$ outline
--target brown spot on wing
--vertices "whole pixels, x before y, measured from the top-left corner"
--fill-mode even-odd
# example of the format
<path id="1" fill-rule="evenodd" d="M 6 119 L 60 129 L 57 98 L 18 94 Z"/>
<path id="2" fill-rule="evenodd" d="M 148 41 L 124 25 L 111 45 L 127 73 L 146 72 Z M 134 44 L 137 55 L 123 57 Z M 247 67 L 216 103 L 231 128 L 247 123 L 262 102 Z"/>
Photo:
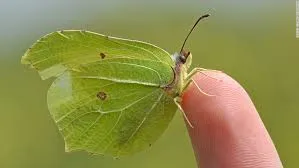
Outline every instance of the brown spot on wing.
<path id="1" fill-rule="evenodd" d="M 102 92 L 98 92 L 96 96 L 100 99 L 102 100 L 106 100 L 107 96 L 107 94 L 106 93 L 101 91 Z"/>
<path id="2" fill-rule="evenodd" d="M 104 53 L 100 53 L 100 56 L 103 60 L 106 56 Z"/>

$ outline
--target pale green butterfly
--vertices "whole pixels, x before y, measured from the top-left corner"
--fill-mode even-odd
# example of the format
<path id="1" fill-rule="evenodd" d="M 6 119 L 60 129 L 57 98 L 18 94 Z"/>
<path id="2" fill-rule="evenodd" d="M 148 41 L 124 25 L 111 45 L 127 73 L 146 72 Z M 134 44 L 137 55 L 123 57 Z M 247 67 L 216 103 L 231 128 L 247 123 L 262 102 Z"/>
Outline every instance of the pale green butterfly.
<path id="1" fill-rule="evenodd" d="M 38 40 L 25 54 L 22 58 L 22 64 L 28 64 L 38 71 L 42 79 L 47 79 L 51 77 L 56 77 L 48 91 L 47 99 L 49 110 L 64 138 L 66 151 L 83 150 L 95 154 L 107 154 L 115 157 L 127 155 L 143 150 L 156 141 L 168 126 L 178 108 L 184 113 L 180 105 L 182 92 L 192 80 L 191 78 L 194 73 L 203 69 L 197 68 L 187 73 L 191 63 L 191 54 L 182 50 L 189 36 L 199 21 L 209 16 L 208 14 L 200 17 L 196 22 L 185 39 L 180 52 L 172 55 L 160 48 L 151 44 L 139 41 L 111 37 L 87 31 L 73 30 L 54 32 L 47 35 Z"/>

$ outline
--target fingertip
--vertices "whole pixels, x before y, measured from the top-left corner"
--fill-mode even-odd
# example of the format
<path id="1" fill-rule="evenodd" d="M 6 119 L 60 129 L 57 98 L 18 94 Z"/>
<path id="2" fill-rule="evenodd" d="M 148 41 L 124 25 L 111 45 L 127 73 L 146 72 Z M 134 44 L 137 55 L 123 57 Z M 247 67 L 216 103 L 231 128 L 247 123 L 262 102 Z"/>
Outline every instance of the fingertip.
<path id="1" fill-rule="evenodd" d="M 188 129 L 192 142 L 194 150 L 200 165 L 204 168 L 207 167 L 241 167 L 246 165 L 254 164 L 259 165 L 256 167 L 273 167 L 274 164 L 281 165 L 278 155 L 270 137 L 261 120 L 251 100 L 245 90 L 233 79 L 229 76 L 221 72 L 213 71 L 205 71 L 202 73 L 198 73 L 192 78 L 196 84 L 192 82 L 182 96 L 182 107 L 188 118 L 194 127 Z M 207 96 L 207 94 L 212 95 L 216 96 Z M 200 89 L 195 86 L 197 84 Z"/>

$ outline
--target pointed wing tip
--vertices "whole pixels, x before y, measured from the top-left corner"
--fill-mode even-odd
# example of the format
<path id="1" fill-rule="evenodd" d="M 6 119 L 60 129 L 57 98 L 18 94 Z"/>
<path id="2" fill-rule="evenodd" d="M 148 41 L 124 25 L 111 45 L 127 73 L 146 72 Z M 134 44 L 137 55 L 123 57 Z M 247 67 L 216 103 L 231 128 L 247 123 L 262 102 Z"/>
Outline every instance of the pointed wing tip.
<path id="1" fill-rule="evenodd" d="M 70 153 L 74 151 L 74 150 L 70 148 L 66 145 L 65 144 L 65 148 L 64 148 L 66 153 Z"/>
<path id="2" fill-rule="evenodd" d="M 88 155 L 93 156 L 102 156 L 106 155 L 104 153 L 100 153 L 92 151 L 88 150 L 90 149 L 84 148 L 74 148 L 68 147 L 66 144 L 65 146 L 65 152 L 67 153 L 71 153 L 77 151 L 82 151 L 88 153 Z M 118 159 L 118 157 L 114 156 L 111 157 Z"/>
<path id="3" fill-rule="evenodd" d="M 26 65 L 30 64 L 30 63 L 26 58 L 25 56 L 22 56 L 21 60 L 21 64 Z"/>
<path id="4" fill-rule="evenodd" d="M 38 71 L 39 75 L 43 81 L 44 80 L 48 78 L 49 77 L 45 77 L 42 73 L 43 72 L 41 72 L 33 65 L 32 64 L 30 61 L 30 59 L 29 61 L 26 53 L 23 57 L 22 55 L 21 61 L 21 65 L 22 64 L 31 69 L 33 69 L 37 71 Z"/>
<path id="5" fill-rule="evenodd" d="M 32 64 L 31 63 L 28 59 L 28 54 L 30 50 L 30 49 L 31 48 L 27 49 L 25 53 L 21 58 L 21 64 L 26 65 Z"/>
<path id="6" fill-rule="evenodd" d="M 29 59 L 30 55 L 29 51 L 30 53 L 31 48 L 32 47 L 30 47 L 21 58 L 21 64 L 26 65 L 30 68 L 38 70 L 33 66 L 33 65 L 31 61 Z"/>
<path id="7" fill-rule="evenodd" d="M 88 149 L 90 148 L 82 147 L 72 147 L 69 145 L 68 144 L 65 140 L 64 143 L 65 141 L 65 152 L 67 153 L 71 153 L 77 151 L 82 151 L 87 153 L 91 156 L 109 156 L 116 160 L 119 160 L 122 155 L 116 154 L 117 153 L 113 154 L 105 153 L 98 152 L 94 150 Z"/>
<path id="8" fill-rule="evenodd" d="M 65 143 L 64 149 L 66 153 L 70 153 L 76 150 L 77 149 L 72 149 L 67 143 L 64 139 Z"/>

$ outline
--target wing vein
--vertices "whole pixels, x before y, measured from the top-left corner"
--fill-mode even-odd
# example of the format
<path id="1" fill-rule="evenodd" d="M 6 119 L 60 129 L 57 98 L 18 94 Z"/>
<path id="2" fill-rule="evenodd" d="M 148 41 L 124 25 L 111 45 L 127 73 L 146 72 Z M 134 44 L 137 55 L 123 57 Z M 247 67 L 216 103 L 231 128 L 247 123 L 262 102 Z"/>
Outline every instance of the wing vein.
<path id="1" fill-rule="evenodd" d="M 143 124 L 147 118 L 149 114 L 150 114 L 160 101 L 163 96 L 164 93 L 162 92 L 159 97 L 157 101 L 154 103 L 146 114 L 145 116 L 138 126 L 128 139 L 126 141 L 123 145 L 118 151 L 117 153 L 117 157 L 118 157 L 120 152 L 122 151 L 125 146 L 125 144 L 127 144 L 136 134 L 140 129 Z"/>
<path id="2" fill-rule="evenodd" d="M 159 79 L 161 83 L 162 79 L 159 73 L 155 70 L 149 67 L 144 66 L 142 65 L 129 63 L 119 62 L 108 62 L 108 64 L 112 64 L 110 63 L 115 64 L 117 64 L 126 65 L 138 67 L 146 69 L 152 71 L 157 74 L 158 77 Z M 98 63 L 101 64 L 106 64 L 104 63 Z"/>
<path id="3" fill-rule="evenodd" d="M 109 40 L 115 43 L 121 44 L 124 45 L 133 47 L 139 49 L 143 50 L 155 57 L 155 58 L 161 62 L 163 62 L 161 59 L 152 52 L 144 48 L 138 47 L 134 45 L 127 44 L 115 41 L 116 40 Z"/>
<path id="4" fill-rule="evenodd" d="M 142 82 L 134 80 L 121 79 L 113 78 L 106 77 L 96 76 L 78 76 L 75 78 L 81 78 L 85 79 L 83 78 L 90 79 L 97 79 L 110 81 L 118 83 L 126 83 L 143 85 L 150 86 L 158 87 L 161 85 L 157 84 L 148 82 Z"/>
<path id="5" fill-rule="evenodd" d="M 94 113 L 98 113 L 98 111 L 92 111 L 84 113 L 83 113 L 73 119 L 63 127 L 58 130 L 63 131 L 65 129 L 71 124 L 75 121 L 85 116 L 86 115 Z M 99 113 L 99 114 L 103 115 L 100 113 Z"/>
<path id="6" fill-rule="evenodd" d="M 99 142 L 99 144 L 107 138 L 111 133 L 116 126 L 119 122 L 120 118 L 122 114 L 125 109 L 125 107 L 121 112 L 120 116 L 116 123 L 115 124 L 105 137 L 101 140 L 101 142 Z M 137 101 L 134 102 L 134 103 L 127 107 L 128 108 L 134 104 L 135 104 L 145 98 L 153 94 L 160 89 L 156 89 L 158 90 L 155 90 L 145 96 L 141 98 Z M 111 141 L 106 147 L 103 152 L 103 153 L 107 152 L 105 151 L 108 150 L 113 141 Z M 98 148 L 97 146 L 96 148 Z"/>

